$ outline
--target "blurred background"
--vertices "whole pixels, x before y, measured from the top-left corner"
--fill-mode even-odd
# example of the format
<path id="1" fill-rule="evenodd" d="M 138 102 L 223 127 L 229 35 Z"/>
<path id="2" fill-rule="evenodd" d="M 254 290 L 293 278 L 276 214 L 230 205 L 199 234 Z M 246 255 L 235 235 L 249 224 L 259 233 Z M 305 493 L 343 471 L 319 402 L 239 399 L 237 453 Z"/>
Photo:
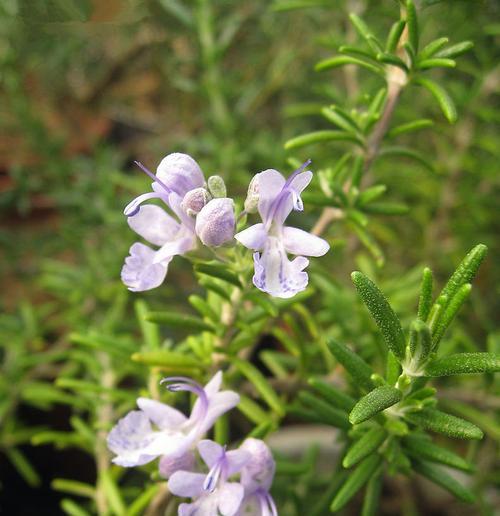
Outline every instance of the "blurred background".
<path id="1" fill-rule="evenodd" d="M 380 80 L 366 73 L 345 68 L 321 74 L 314 72 L 314 64 L 355 38 L 347 13 L 355 11 L 384 36 L 399 14 L 396 1 L 342 0 L 307 1 L 153 0 L 1 0 L 0 5 L 0 308 L 1 372 L 0 385 L 0 505 L 6 515 L 57 514 L 61 495 L 48 487 L 55 476 L 72 476 L 93 483 L 94 462 L 65 443 L 58 452 L 50 445 L 30 446 L 30 440 L 40 426 L 62 431 L 68 429 L 71 412 L 66 402 L 43 390 L 57 373 L 72 335 L 92 328 L 111 329 L 118 335 L 137 335 L 131 296 L 119 280 L 120 267 L 134 238 L 122 213 L 124 205 L 150 183 L 131 163 L 136 158 L 153 170 L 165 154 L 177 151 L 194 155 L 207 175 L 218 173 L 226 179 L 230 196 L 244 196 L 251 175 L 268 167 L 289 171 L 284 142 L 295 135 L 328 127 L 319 114 L 321 106 L 334 102 L 348 107 L 361 106 Z M 436 120 L 435 127 L 403 137 L 404 144 L 424 154 L 432 163 L 432 169 L 415 161 L 389 157 L 376 162 L 373 176 L 388 187 L 388 198 L 409 206 L 407 215 L 371 218 L 370 229 L 386 259 L 372 267 L 393 293 L 401 314 L 414 311 L 414 297 L 397 296 L 397 283 L 416 284 L 423 264 L 431 266 L 441 283 L 469 248 L 482 241 L 491 249 L 475 283 L 472 301 L 455 335 L 464 350 L 499 348 L 500 334 L 495 330 L 499 288 L 499 164 L 498 123 L 500 119 L 500 5 L 496 0 L 452 1 L 425 2 L 421 24 L 424 42 L 444 34 L 453 42 L 471 39 L 475 49 L 459 59 L 458 69 L 434 72 L 455 98 L 459 114 L 458 122 L 450 127 L 426 92 L 404 91 L 394 123 L 425 117 Z M 367 251 L 357 243 L 345 245 L 353 231 L 338 222 L 328 234 L 334 250 L 321 265 L 333 274 L 338 285 L 349 285 L 349 272 L 367 261 Z M 155 307 L 178 306 L 197 288 L 188 261 L 179 258 L 164 287 L 140 295 Z M 343 149 L 343 143 L 328 143 L 303 149 L 293 157 L 313 159 L 313 169 L 335 164 Z M 311 207 L 301 225 L 310 228 L 320 213 Z M 36 362 L 44 354 L 55 359 Z M 349 309 L 339 305 L 339 317 Z"/>

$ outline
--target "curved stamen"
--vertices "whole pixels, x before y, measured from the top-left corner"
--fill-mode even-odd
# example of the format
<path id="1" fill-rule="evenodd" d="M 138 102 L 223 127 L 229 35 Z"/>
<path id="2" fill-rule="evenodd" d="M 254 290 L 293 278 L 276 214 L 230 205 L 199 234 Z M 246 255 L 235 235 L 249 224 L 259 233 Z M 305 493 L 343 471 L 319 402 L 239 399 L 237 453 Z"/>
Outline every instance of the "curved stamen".
<path id="1" fill-rule="evenodd" d="M 297 169 L 288 177 L 283 187 L 282 191 L 290 185 L 293 180 L 296 176 L 304 171 L 311 164 L 312 160 L 308 159 Z"/>
<path id="2" fill-rule="evenodd" d="M 150 199 L 162 197 L 158 193 L 154 192 L 147 192 L 149 193 L 142 194 L 137 197 L 130 202 L 124 209 L 124 213 L 127 217 L 131 217 L 137 214 L 141 208 L 141 204 L 145 201 Z"/>
<path id="3" fill-rule="evenodd" d="M 191 392 L 197 395 L 200 402 L 199 414 L 195 416 L 201 423 L 205 418 L 208 411 L 209 402 L 205 391 L 201 385 L 195 381 L 187 377 L 178 376 L 180 377 L 166 377 L 160 381 L 160 385 L 167 384 L 166 388 L 171 392 L 186 391 Z"/>
<path id="4" fill-rule="evenodd" d="M 140 162 L 138 161 L 134 161 L 134 165 L 135 164 L 147 175 L 155 182 L 159 184 L 162 188 L 164 188 L 167 193 L 172 193 L 172 190 L 167 187 L 159 178 L 148 169 Z"/>

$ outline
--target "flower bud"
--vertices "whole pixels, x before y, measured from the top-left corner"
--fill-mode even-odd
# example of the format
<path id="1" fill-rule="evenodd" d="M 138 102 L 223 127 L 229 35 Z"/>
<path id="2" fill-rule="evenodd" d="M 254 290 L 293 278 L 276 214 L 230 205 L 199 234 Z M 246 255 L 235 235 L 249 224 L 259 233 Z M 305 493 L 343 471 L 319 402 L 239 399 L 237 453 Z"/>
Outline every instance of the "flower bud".
<path id="1" fill-rule="evenodd" d="M 275 471 L 275 462 L 268 446 L 262 440 L 253 438 L 247 438 L 242 444 L 239 449 L 250 453 L 251 459 L 246 463 L 241 472 L 241 482 L 246 488 L 251 489 L 263 488 L 268 491 L 272 483 Z"/>
<path id="2" fill-rule="evenodd" d="M 217 175 L 209 177 L 207 182 L 209 190 L 213 197 L 218 198 L 222 198 L 226 197 L 227 193 L 226 188 L 224 181 L 222 177 Z"/>
<path id="3" fill-rule="evenodd" d="M 244 210 L 248 213 L 253 213 L 257 212 L 258 205 L 259 199 L 259 177 L 258 179 L 259 173 L 252 178 L 248 188 L 247 195 L 244 205 Z"/>
<path id="4" fill-rule="evenodd" d="M 195 457 L 193 451 L 189 451 L 178 457 L 173 457 L 169 455 L 162 456 L 159 462 L 159 469 L 160 475 L 164 478 L 168 479 L 172 474 L 179 470 L 186 471 L 194 471 L 195 467 Z"/>
<path id="5" fill-rule="evenodd" d="M 211 197 L 208 191 L 204 188 L 200 187 L 201 188 L 196 188 L 187 192 L 182 201 L 181 207 L 188 215 L 192 216 L 197 215 L 206 204 L 210 201 Z"/>
<path id="6" fill-rule="evenodd" d="M 234 235 L 235 225 L 234 203 L 232 199 L 228 198 L 218 198 L 212 200 L 206 204 L 198 214 L 195 227 L 196 233 L 204 245 L 212 247 L 217 247 L 232 240 Z"/>
<path id="7" fill-rule="evenodd" d="M 203 186 L 204 182 L 204 178 L 203 173 L 197 162 L 193 158 L 186 154 L 178 153 L 173 153 L 164 157 L 157 168 L 156 175 L 168 188 L 182 197 L 190 190 Z"/>

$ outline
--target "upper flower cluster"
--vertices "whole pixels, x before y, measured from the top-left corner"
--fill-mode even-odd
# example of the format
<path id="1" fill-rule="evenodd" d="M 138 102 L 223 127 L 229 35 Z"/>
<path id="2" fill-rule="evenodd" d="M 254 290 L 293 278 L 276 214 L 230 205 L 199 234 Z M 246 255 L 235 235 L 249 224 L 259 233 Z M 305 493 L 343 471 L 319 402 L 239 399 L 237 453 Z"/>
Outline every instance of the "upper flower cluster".
<path id="1" fill-rule="evenodd" d="M 275 472 L 275 462 L 269 449 L 263 441 L 251 438 L 245 440 L 237 450 L 227 451 L 226 447 L 201 437 L 213 426 L 218 417 L 234 407 L 239 402 L 239 396 L 234 391 L 220 391 L 223 373 L 219 372 L 203 387 L 189 378 L 171 377 L 162 381 L 170 391 L 189 391 L 197 396 L 189 418 L 174 408 L 154 400 L 143 398 L 137 400 L 140 411 L 132 411 L 119 421 L 108 435 L 108 446 L 116 455 L 112 461 L 116 464 L 127 467 L 140 466 L 160 457 L 159 473 L 168 480 L 169 490 L 175 495 L 192 498 L 192 502 L 180 504 L 178 512 L 179 516 L 201 515 L 214 516 L 221 514 L 225 516 L 277 516 L 276 506 L 269 492 Z M 196 471 L 196 449 L 209 470 L 207 474 Z"/>
<path id="2" fill-rule="evenodd" d="M 204 245 L 218 246 L 233 239 L 235 222 L 233 200 L 226 197 L 214 198 L 206 188 L 203 172 L 195 160 L 186 154 L 174 153 L 165 157 L 158 167 L 155 175 L 138 162 L 135 163 L 149 176 L 153 179 L 152 191 L 139 196 L 127 205 L 124 211 L 130 227 L 143 238 L 152 244 L 161 247 L 156 251 L 138 241 L 132 245 L 121 272 L 122 281 L 131 291 L 143 291 L 157 287 L 164 281 L 169 264 L 175 255 L 182 255 L 196 247 L 197 235 Z M 172 217 L 162 208 L 156 205 L 142 205 L 143 201 L 159 198 L 176 218 Z"/>
<path id="3" fill-rule="evenodd" d="M 250 184 L 245 205 L 246 213 L 259 212 L 262 221 L 234 235 L 235 219 L 233 200 L 227 197 L 224 183 L 220 177 L 211 175 L 206 184 L 202 170 L 194 159 L 184 154 L 175 153 L 167 156 L 162 160 L 155 175 L 138 162 L 139 167 L 153 179 L 152 192 L 140 195 L 125 208 L 130 227 L 153 245 L 161 246 L 156 251 L 139 242 L 133 244 L 122 271 L 122 279 L 131 291 L 140 291 L 155 288 L 163 282 L 170 262 L 175 255 L 182 254 L 196 248 L 197 236 L 204 245 L 214 247 L 228 243 L 235 237 L 238 242 L 254 251 L 254 286 L 275 297 L 288 298 L 305 289 L 308 283 L 308 275 L 304 270 L 309 262 L 306 256 L 323 256 L 330 248 L 326 241 L 305 231 L 283 225 L 292 210 L 303 211 L 301 194 L 312 179 L 312 172 L 306 169 L 310 162 L 306 162 L 287 179 L 277 170 L 269 169 L 255 175 Z M 140 206 L 145 200 L 160 198 L 175 218 L 157 205 Z M 291 261 L 288 254 L 297 256 Z"/>

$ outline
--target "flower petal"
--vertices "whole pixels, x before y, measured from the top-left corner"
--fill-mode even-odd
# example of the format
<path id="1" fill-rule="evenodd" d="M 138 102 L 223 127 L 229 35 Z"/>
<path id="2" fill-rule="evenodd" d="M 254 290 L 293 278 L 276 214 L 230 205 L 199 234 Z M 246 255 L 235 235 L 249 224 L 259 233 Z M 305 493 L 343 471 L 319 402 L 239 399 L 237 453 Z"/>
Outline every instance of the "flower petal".
<path id="1" fill-rule="evenodd" d="M 240 506 L 244 496 L 244 489 L 242 485 L 233 481 L 232 483 L 225 483 L 217 490 L 218 502 L 218 509 L 223 516 L 234 516 L 237 512 Z"/>
<path id="2" fill-rule="evenodd" d="M 152 289 L 158 287 L 164 280 L 167 273 L 168 264 L 173 257 L 168 256 L 161 262 L 154 261 L 158 253 L 145 245 L 137 242 L 131 246 L 129 251 L 130 255 L 126 258 L 121 273 L 121 278 L 124 284 L 132 291 L 143 291 Z"/>
<path id="3" fill-rule="evenodd" d="M 219 392 L 210 398 L 207 413 L 204 419 L 197 428 L 198 435 L 202 435 L 209 430 L 220 416 L 233 408 L 238 404 L 240 399 L 239 395 L 235 392 L 227 390 Z"/>
<path id="4" fill-rule="evenodd" d="M 235 239 L 239 242 L 244 246 L 250 249 L 258 251 L 262 249 L 265 243 L 267 237 L 267 233 L 263 223 L 258 223 L 240 232 L 235 235 Z"/>
<path id="5" fill-rule="evenodd" d="M 156 253 L 153 262 L 154 264 L 166 261 L 170 261 L 175 255 L 182 255 L 194 248 L 196 244 L 195 234 L 182 231 L 174 240 L 165 243 Z"/>
<path id="6" fill-rule="evenodd" d="M 156 457 L 169 455 L 172 458 L 181 458 L 193 445 L 193 437 L 190 435 L 186 435 L 180 431 L 164 431 L 155 432 L 155 438 L 147 447 L 144 451 L 148 454 L 153 455 Z"/>
<path id="7" fill-rule="evenodd" d="M 158 432 L 154 432 L 151 427 L 149 420 L 146 414 L 141 411 L 130 411 L 124 418 L 120 419 L 116 426 L 109 432 L 107 439 L 108 448 L 118 456 L 113 459 L 113 463 L 126 467 L 131 467 L 145 464 L 156 458 L 157 455 L 151 454 L 146 451 L 152 442 L 157 438 Z"/>
<path id="8" fill-rule="evenodd" d="M 236 450 L 232 450 L 226 453 L 226 458 L 228 466 L 227 476 L 229 477 L 241 471 L 241 470 L 250 460 L 252 458 L 250 453 L 247 451 L 238 449 Z"/>
<path id="9" fill-rule="evenodd" d="M 268 169 L 256 175 L 258 182 L 258 193 L 259 197 L 258 208 L 259 213 L 263 221 L 265 222 L 270 214 L 270 212 L 275 200 L 280 193 L 286 181 L 282 174 L 276 170 L 272 169 Z"/>
<path id="10" fill-rule="evenodd" d="M 265 442 L 259 439 L 251 438 L 247 438 L 242 444 L 239 449 L 248 452 L 251 458 L 244 466 L 241 473 L 241 482 L 247 492 L 250 492 L 262 488 L 266 491 L 270 489 L 274 477 L 276 465 L 270 449 Z"/>
<path id="11" fill-rule="evenodd" d="M 167 187 L 182 197 L 190 190 L 204 185 L 204 176 L 202 171 L 198 164 L 193 158 L 186 154 L 178 153 L 173 153 L 164 157 L 157 168 L 156 175 Z"/>
<path id="12" fill-rule="evenodd" d="M 197 497 L 203 492 L 203 484 L 205 477 L 205 475 L 201 473 L 196 473 L 184 471 L 178 471 L 173 473 L 168 481 L 168 489 L 175 495 L 183 497 L 188 497 L 192 498 Z"/>
<path id="13" fill-rule="evenodd" d="M 284 191 L 283 191 L 281 200 L 276 200 L 276 209 L 273 216 L 275 220 L 279 225 L 283 225 L 286 219 L 292 210 L 303 211 L 303 203 L 300 194 L 310 182 L 312 178 L 312 171 L 306 171 L 298 174 L 291 180 L 289 185 L 285 187 Z"/>
<path id="14" fill-rule="evenodd" d="M 147 415 L 150 420 L 161 429 L 166 429 L 177 428 L 188 420 L 186 416 L 176 409 L 158 401 L 142 397 L 137 399 L 137 404 L 142 411 Z"/>
<path id="15" fill-rule="evenodd" d="M 175 214 L 180 220 L 182 225 L 186 231 L 188 230 L 194 233 L 195 223 L 195 219 L 187 214 L 187 211 L 183 207 L 182 203 L 183 197 L 179 195 L 175 192 L 171 192 L 168 196 L 168 205 Z"/>
<path id="16" fill-rule="evenodd" d="M 207 395 L 207 398 L 209 398 L 217 393 L 220 389 L 220 388 L 222 381 L 222 372 L 218 371 L 210 380 L 204 387 L 205 394 Z"/>
<path id="17" fill-rule="evenodd" d="M 330 247 L 328 243 L 323 239 L 300 229 L 292 227 L 283 227 L 283 242 L 286 252 L 296 255 L 315 256 L 322 256 L 328 251 Z"/>
<path id="18" fill-rule="evenodd" d="M 204 439 L 199 442 L 197 447 L 201 457 L 207 466 L 210 468 L 217 462 L 224 453 L 224 448 L 219 444 L 213 441 L 208 439 Z"/>
<path id="19" fill-rule="evenodd" d="M 127 220 L 130 227 L 138 234 L 151 243 L 160 246 L 173 239 L 178 232 L 180 227 L 178 223 L 160 207 L 155 205 L 144 205 L 136 215 L 130 216 Z"/>
<path id="20" fill-rule="evenodd" d="M 253 277 L 253 282 L 256 287 L 265 292 L 275 297 L 285 298 L 289 298 L 306 288 L 308 283 L 308 275 L 302 270 L 308 265 L 309 261 L 305 258 L 301 256 L 296 258 L 291 262 L 288 258 L 282 242 L 280 238 L 269 236 L 266 241 L 263 253 L 254 253 L 254 261 L 255 273 Z"/>
<path id="21" fill-rule="evenodd" d="M 296 191 L 298 195 L 308 186 L 312 179 L 313 175 L 311 171 L 306 170 L 306 171 L 300 173 L 295 176 L 291 181 L 290 186 Z"/>

